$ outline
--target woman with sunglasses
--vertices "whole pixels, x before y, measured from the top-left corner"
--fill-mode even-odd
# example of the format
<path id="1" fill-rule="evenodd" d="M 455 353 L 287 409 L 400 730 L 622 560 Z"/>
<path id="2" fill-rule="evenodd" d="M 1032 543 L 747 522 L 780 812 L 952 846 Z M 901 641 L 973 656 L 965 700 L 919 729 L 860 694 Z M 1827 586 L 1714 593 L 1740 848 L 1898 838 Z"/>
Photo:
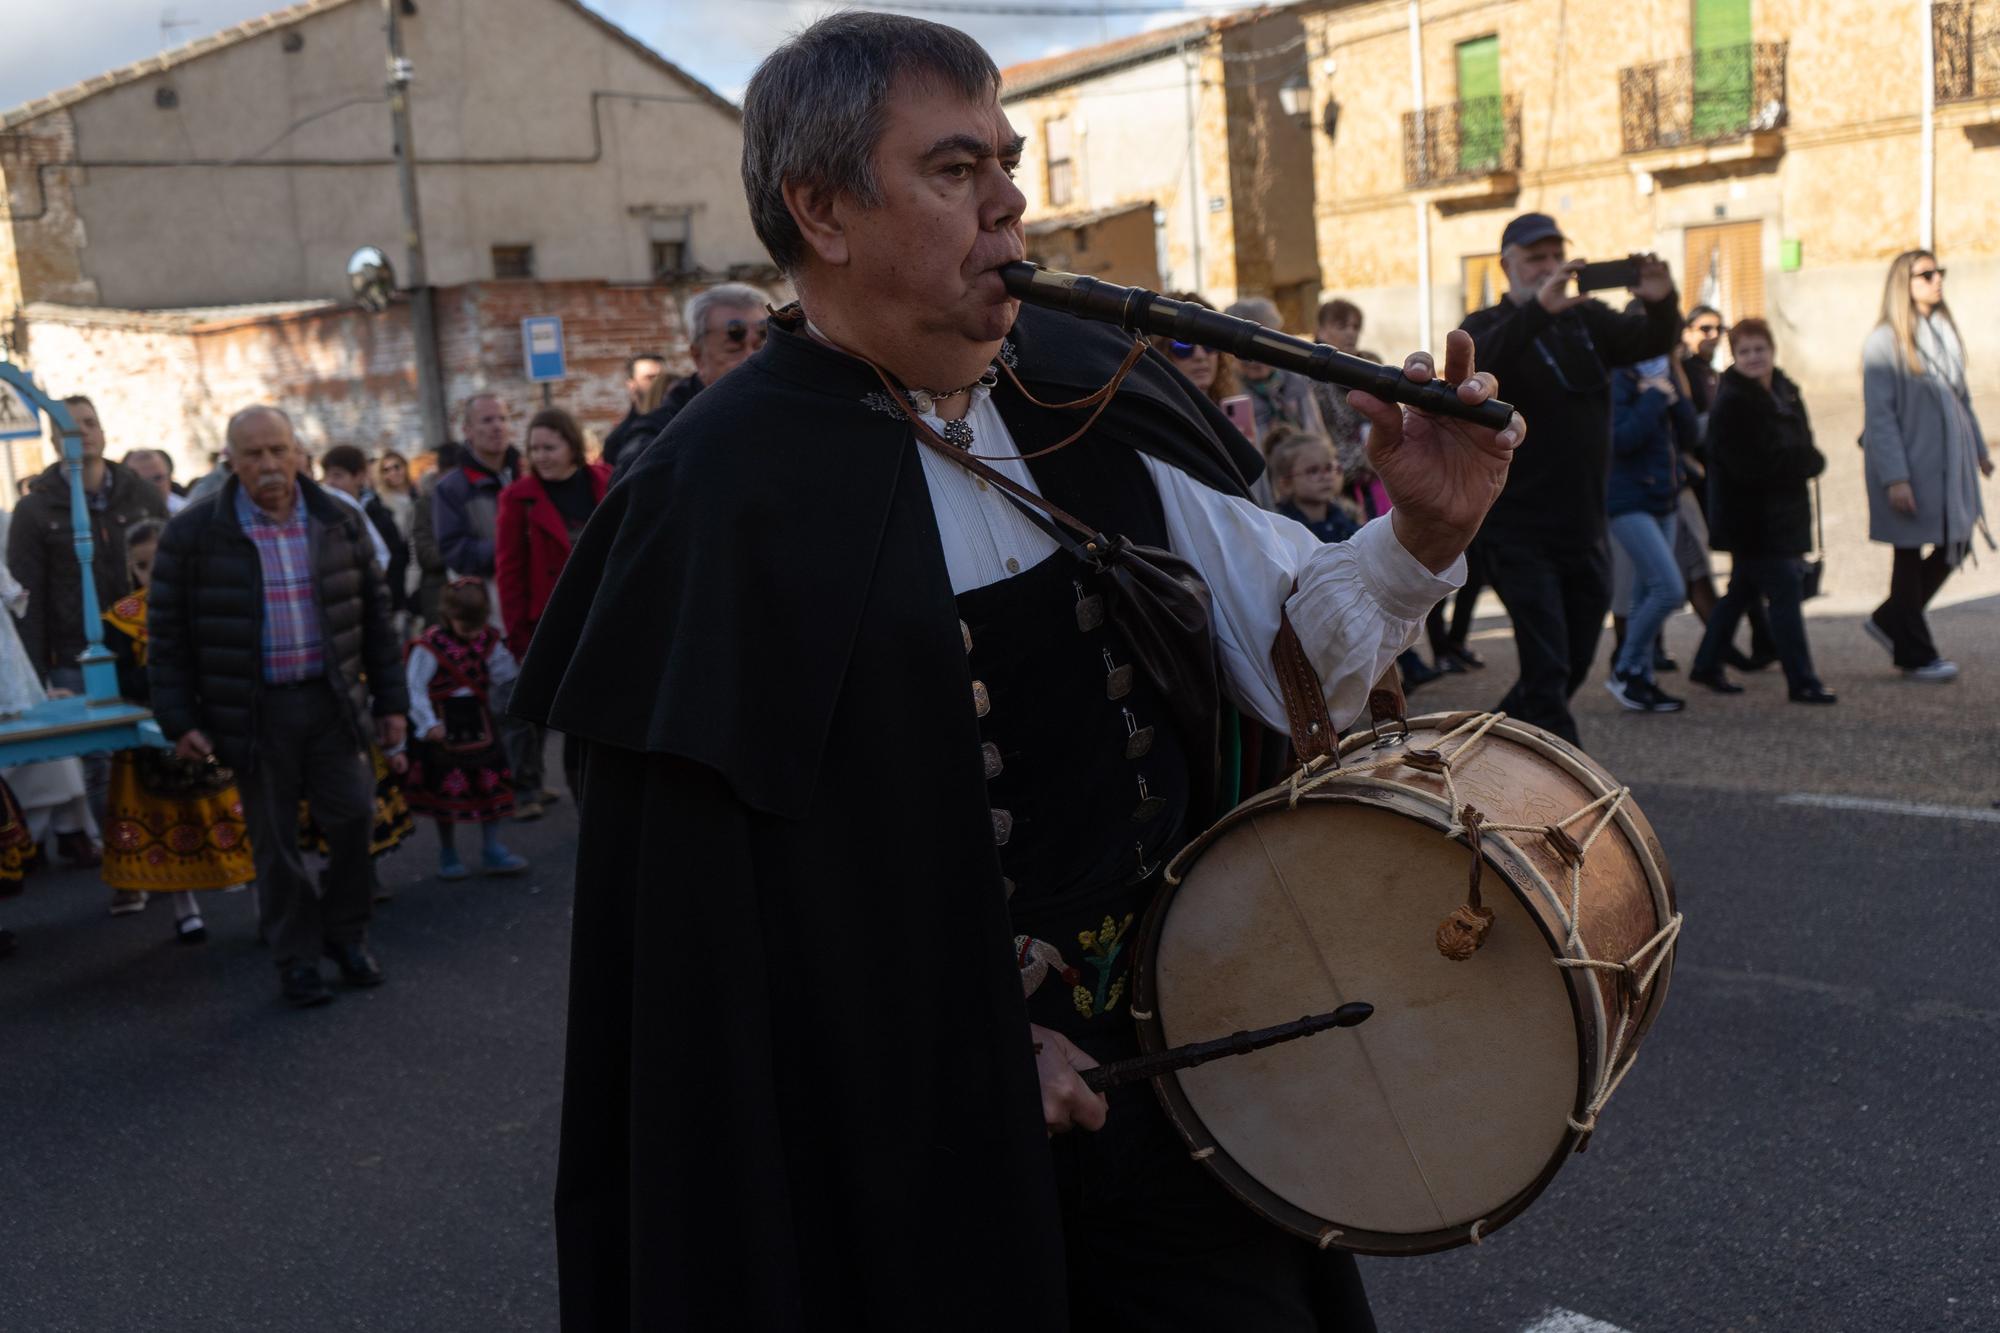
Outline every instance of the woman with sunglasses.
<path id="1" fill-rule="evenodd" d="M 1154 335 L 1150 340 L 1154 348 L 1169 358 L 1182 373 L 1214 403 L 1220 405 L 1224 399 L 1242 394 L 1242 390 L 1233 357 L 1198 344 L 1182 342 Z M 1194 304 L 1213 311 L 1214 306 L 1195 292 L 1169 292 L 1169 299 Z"/>
<path id="2" fill-rule="evenodd" d="M 1959 667 L 1938 652 L 1925 618 L 1925 608 L 1970 549 L 1974 527 L 1984 525 L 1979 478 L 1995 470 L 1969 396 L 1964 346 L 1944 297 L 1945 270 L 1929 251 L 1912 250 L 1892 261 L 1885 288 L 1881 318 L 1864 346 L 1864 447 L 1871 539 L 1894 547 L 1889 596 L 1863 623 L 1864 630 L 1887 650 L 1908 680 L 1942 683 L 1956 678 Z"/>

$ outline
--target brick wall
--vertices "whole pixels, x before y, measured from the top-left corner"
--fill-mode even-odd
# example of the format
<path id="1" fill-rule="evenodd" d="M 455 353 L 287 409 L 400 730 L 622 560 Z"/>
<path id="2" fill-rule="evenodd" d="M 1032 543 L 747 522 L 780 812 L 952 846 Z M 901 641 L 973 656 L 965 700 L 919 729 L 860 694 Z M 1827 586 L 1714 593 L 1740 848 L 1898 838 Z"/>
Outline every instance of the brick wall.
<path id="1" fill-rule="evenodd" d="M 163 447 L 176 457 L 177 477 L 197 475 L 211 465 L 230 413 L 251 402 L 273 402 L 292 415 L 302 441 L 315 453 L 336 442 L 369 449 L 422 447 L 408 306 L 399 304 L 378 315 L 330 304 L 278 312 L 137 312 L 41 305 L 28 307 L 21 360 L 45 388 L 57 394 L 87 393 L 99 407 L 114 457 L 133 447 Z M 678 312 L 686 293 L 655 286 L 619 286 L 596 282 L 484 282 L 438 291 L 439 351 L 455 434 L 457 404 L 474 391 L 499 393 L 520 426 L 541 403 L 541 389 L 525 381 L 519 320 L 532 314 L 563 318 L 569 377 L 551 388 L 554 403 L 576 413 L 588 433 L 600 437 L 625 414 L 624 361 L 637 351 L 661 353 L 675 376 L 691 369 Z M 52 444 L 29 441 L 15 449 L 16 472 L 34 471 L 54 458 Z"/>
<path id="2" fill-rule="evenodd" d="M 679 313 L 684 295 L 668 287 L 611 285 L 599 282 L 536 282 L 490 281 L 440 291 L 438 300 L 439 348 L 454 434 L 459 406 L 472 392 L 498 392 L 516 417 L 523 418 L 541 405 L 541 387 L 526 381 L 520 324 L 528 316 L 560 315 L 563 321 L 568 378 L 549 387 L 554 404 L 573 412 L 588 431 L 602 437 L 625 413 L 624 362 L 638 351 L 665 355 L 669 373 L 677 377 L 691 371 Z"/>

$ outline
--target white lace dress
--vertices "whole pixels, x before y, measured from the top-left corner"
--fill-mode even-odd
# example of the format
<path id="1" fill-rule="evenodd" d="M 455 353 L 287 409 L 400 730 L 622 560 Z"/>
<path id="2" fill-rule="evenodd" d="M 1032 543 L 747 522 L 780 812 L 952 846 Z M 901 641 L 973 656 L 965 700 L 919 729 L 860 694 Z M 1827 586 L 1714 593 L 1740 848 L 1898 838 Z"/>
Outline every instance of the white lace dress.
<path id="1" fill-rule="evenodd" d="M 51 829 L 61 834 L 78 830 L 95 832 L 95 822 L 88 808 L 84 770 L 79 759 L 69 758 L 0 769 L 0 780 L 4 780 L 22 809 L 32 835 L 39 843 Z M 0 615 L 0 720 L 12 719 L 45 701 L 48 696 L 22 645 L 15 621 L 25 615 L 29 596 L 0 559 L 0 602 L 9 614 Z M 0 511 L 0 552 L 5 550 L 10 515 Z"/>

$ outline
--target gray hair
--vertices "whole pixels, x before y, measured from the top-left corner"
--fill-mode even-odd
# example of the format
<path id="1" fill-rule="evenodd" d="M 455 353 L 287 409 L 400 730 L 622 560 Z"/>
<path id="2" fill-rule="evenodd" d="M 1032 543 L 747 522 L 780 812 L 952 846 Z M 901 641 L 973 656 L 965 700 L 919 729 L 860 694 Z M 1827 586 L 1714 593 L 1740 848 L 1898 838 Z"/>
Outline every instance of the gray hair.
<path id="1" fill-rule="evenodd" d="M 865 208 L 878 207 L 882 200 L 872 158 L 887 125 L 889 97 L 897 77 L 923 79 L 934 89 L 976 102 L 997 95 L 1001 75 L 989 55 L 969 36 L 953 28 L 911 17 L 873 12 L 843 12 L 814 23 L 768 56 L 754 74 L 744 95 L 742 173 L 753 226 L 780 270 L 794 274 L 806 259 L 806 244 L 783 196 L 787 183 L 847 195 Z"/>
<path id="2" fill-rule="evenodd" d="M 238 411 L 230 417 L 225 429 L 225 448 L 233 446 L 237 430 L 241 424 L 262 415 L 275 416 L 284 422 L 289 429 L 294 427 L 288 414 L 276 406 L 265 404 L 253 404 Z"/>
<path id="3" fill-rule="evenodd" d="M 709 312 L 718 307 L 743 308 L 761 311 L 773 304 L 771 296 L 760 288 L 745 283 L 722 283 L 698 293 L 687 301 L 684 311 L 684 331 L 691 342 L 700 338 L 706 330 L 706 322 Z"/>
<path id="4" fill-rule="evenodd" d="M 1239 300 L 1227 307 L 1225 314 L 1250 320 L 1274 330 L 1283 331 L 1283 319 L 1275 303 L 1265 297 L 1248 297 Z"/>
<path id="5" fill-rule="evenodd" d="M 469 424 L 476 405 L 482 400 L 493 400 L 504 408 L 505 402 L 497 392 L 490 390 L 479 390 L 467 396 L 461 401 L 459 418 L 462 426 Z"/>

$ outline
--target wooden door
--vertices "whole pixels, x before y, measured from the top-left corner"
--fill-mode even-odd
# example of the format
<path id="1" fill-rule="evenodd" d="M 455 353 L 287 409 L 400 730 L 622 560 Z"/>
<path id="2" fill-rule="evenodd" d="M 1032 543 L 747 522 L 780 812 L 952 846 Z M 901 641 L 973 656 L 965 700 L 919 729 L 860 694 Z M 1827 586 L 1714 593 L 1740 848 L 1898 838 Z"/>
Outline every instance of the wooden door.
<path id="1" fill-rule="evenodd" d="M 1462 259 L 1464 313 L 1468 314 L 1497 304 L 1507 290 L 1508 282 L 1500 263 L 1500 256 L 1495 253 L 1466 256 Z"/>
<path id="2" fill-rule="evenodd" d="M 1704 303 L 1719 309 L 1726 323 L 1766 313 L 1762 244 L 1763 225 L 1760 220 L 1691 227 L 1686 230 L 1686 265 L 1680 285 L 1685 308 Z"/>

